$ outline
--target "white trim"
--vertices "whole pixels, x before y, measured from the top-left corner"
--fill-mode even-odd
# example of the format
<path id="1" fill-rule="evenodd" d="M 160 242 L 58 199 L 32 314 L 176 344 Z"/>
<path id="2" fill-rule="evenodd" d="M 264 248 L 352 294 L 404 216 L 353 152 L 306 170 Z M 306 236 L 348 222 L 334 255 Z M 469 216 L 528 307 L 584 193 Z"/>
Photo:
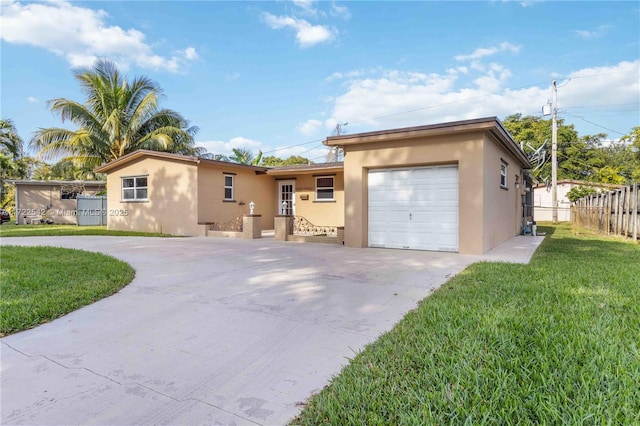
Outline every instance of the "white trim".
<path id="1" fill-rule="evenodd" d="M 296 198 L 295 193 L 295 186 L 296 180 L 282 180 L 278 182 L 278 203 L 277 210 L 278 214 L 283 214 L 282 206 L 283 200 L 283 186 L 287 185 L 291 185 L 291 191 L 290 200 L 286 201 L 291 201 L 291 205 L 288 209 L 291 215 L 295 215 L 295 202 Z"/>
<path id="2" fill-rule="evenodd" d="M 121 202 L 135 202 L 148 201 L 149 191 L 149 184 L 148 180 L 149 178 L 147 173 L 146 175 L 142 175 L 126 176 L 121 177 Z M 124 185 L 124 179 L 133 179 L 133 186 L 125 188 Z M 146 186 L 138 186 L 136 180 L 140 178 L 146 179 Z M 133 191 L 133 198 L 124 198 L 125 190 Z M 138 190 L 142 190 L 143 188 L 146 192 L 146 198 L 138 197 Z"/>
<path id="3" fill-rule="evenodd" d="M 503 160 L 501 160 L 500 171 L 500 187 L 505 189 L 508 188 L 508 163 Z"/>
<path id="4" fill-rule="evenodd" d="M 222 198 L 226 201 L 229 201 L 234 200 L 235 190 L 235 182 L 234 175 L 230 174 L 224 174 L 224 198 Z M 227 189 L 231 189 L 231 196 L 229 197 L 226 196 Z M 227 185 L 227 178 L 231 178 L 231 185 Z"/>

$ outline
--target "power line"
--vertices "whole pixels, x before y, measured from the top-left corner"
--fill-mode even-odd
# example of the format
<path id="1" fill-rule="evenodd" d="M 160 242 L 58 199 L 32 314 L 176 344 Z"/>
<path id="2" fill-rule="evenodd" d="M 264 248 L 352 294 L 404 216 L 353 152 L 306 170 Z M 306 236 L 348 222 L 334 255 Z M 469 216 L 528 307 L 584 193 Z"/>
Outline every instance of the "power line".
<path id="1" fill-rule="evenodd" d="M 300 146 L 308 145 L 308 144 L 320 142 L 324 141 L 324 137 L 323 139 L 318 139 L 307 142 L 302 143 L 285 147 L 278 148 L 273 150 L 263 152 L 263 154 L 267 154 L 275 152 L 292 148 Z"/>
<path id="2" fill-rule="evenodd" d="M 640 102 L 635 102 L 631 103 L 613 104 L 609 104 L 583 105 L 575 106 L 563 107 L 562 109 L 586 108 L 610 107 L 611 106 L 629 106 L 631 105 L 640 106 Z"/>
<path id="3" fill-rule="evenodd" d="M 601 125 L 586 119 L 583 117 L 564 111 L 564 114 L 567 114 L 580 119 L 586 122 L 606 130 L 619 134 L 623 136 L 626 134 L 610 128 Z"/>
<path id="4" fill-rule="evenodd" d="M 578 79 L 596 77 L 612 75 L 630 72 L 628 71 L 617 71 L 619 72 L 614 72 L 599 74 L 595 74 L 579 76 L 567 76 L 564 78 L 574 79 Z M 635 71 L 637 70 L 632 70 Z"/>

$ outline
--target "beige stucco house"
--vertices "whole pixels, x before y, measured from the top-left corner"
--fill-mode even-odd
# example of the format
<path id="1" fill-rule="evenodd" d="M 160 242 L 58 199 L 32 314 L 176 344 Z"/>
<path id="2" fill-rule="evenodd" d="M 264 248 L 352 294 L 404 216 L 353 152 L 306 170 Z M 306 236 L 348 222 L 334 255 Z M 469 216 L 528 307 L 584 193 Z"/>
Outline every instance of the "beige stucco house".
<path id="1" fill-rule="evenodd" d="M 26 224 L 37 223 L 44 217 L 58 224 L 77 224 L 76 209 L 76 200 L 79 195 L 93 196 L 105 190 L 106 181 L 72 181 L 52 180 L 48 181 L 40 180 L 9 180 L 8 182 L 15 185 L 15 202 L 16 212 L 15 216 L 16 224 Z"/>
<path id="2" fill-rule="evenodd" d="M 108 228 L 116 230 L 132 230 L 192 236 L 205 235 L 212 225 L 221 226 L 249 213 L 249 206 L 252 201 L 256 207 L 254 213 L 262 215 L 262 229 L 273 229 L 275 216 L 284 213 L 292 215 L 302 215 L 317 225 L 338 226 L 343 225 L 342 212 L 343 200 L 342 163 L 334 164 L 286 167 L 274 169 L 151 151 L 139 150 L 102 166 L 96 170 L 107 175 L 107 195 L 110 211 L 119 213 L 108 217 Z M 287 203 L 283 212 L 283 200 Z"/>
<path id="3" fill-rule="evenodd" d="M 578 180 L 572 180 L 566 179 L 557 181 L 558 217 L 558 221 L 563 222 L 571 221 L 571 203 L 567 195 L 572 188 L 579 186 L 586 186 L 594 189 L 598 191 L 614 190 L 621 187 L 621 185 L 608 184 Z M 533 199 L 534 203 L 534 220 L 538 222 L 541 221 L 552 221 L 553 211 L 551 184 L 541 183 L 534 186 L 534 195 Z"/>
<path id="4" fill-rule="evenodd" d="M 273 229 L 275 217 L 282 214 L 300 216 L 319 226 L 344 226 L 345 244 L 352 247 L 376 247 L 447 251 L 469 254 L 481 254 L 521 232 L 526 213 L 523 206 L 530 183 L 526 170 L 531 166 L 524 154 L 496 117 L 331 137 L 324 142 L 327 146 L 342 148 L 345 162 L 271 168 L 244 165 L 152 151 L 138 151 L 102 166 L 96 171 L 107 174 L 109 210 L 122 213 L 108 218 L 108 228 L 113 229 L 163 232 L 179 235 L 206 235 L 211 225 L 231 222 L 248 213 L 250 201 L 255 203 L 255 214 L 262 214 L 262 229 Z"/>

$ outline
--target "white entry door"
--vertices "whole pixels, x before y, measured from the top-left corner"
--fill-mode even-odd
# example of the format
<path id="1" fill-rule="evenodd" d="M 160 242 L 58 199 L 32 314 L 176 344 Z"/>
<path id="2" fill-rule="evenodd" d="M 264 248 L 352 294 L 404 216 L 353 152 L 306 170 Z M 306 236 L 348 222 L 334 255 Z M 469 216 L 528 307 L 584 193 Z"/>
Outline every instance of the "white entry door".
<path id="1" fill-rule="evenodd" d="M 413 168 L 370 171 L 368 177 L 368 228 L 369 246 L 378 247 L 458 252 L 458 167 L 448 165 Z"/>
<path id="2" fill-rule="evenodd" d="M 294 179 L 289 181 L 279 181 L 279 193 L 278 214 L 295 215 L 295 183 Z M 287 202 L 286 206 L 282 203 Z"/>

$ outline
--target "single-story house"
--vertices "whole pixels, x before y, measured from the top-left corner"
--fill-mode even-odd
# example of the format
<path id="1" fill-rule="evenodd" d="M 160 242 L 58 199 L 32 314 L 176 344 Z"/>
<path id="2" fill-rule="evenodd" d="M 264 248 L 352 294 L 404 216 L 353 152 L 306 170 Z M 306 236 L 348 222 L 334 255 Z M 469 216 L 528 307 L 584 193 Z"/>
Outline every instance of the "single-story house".
<path id="1" fill-rule="evenodd" d="M 107 173 L 107 196 L 110 212 L 120 212 L 108 217 L 108 228 L 116 230 L 133 230 L 149 232 L 161 232 L 178 235 L 203 236 L 211 225 L 223 226 L 230 224 L 249 211 L 251 201 L 255 206 L 255 214 L 262 214 L 262 229 L 273 229 L 275 216 L 281 214 L 303 216 L 313 224 L 327 226 L 342 226 L 343 186 L 343 176 L 342 163 L 313 164 L 306 166 L 292 166 L 270 169 L 266 167 L 246 165 L 182 155 L 143 150 L 139 150 L 97 168 L 100 173 Z M 283 201 L 286 205 L 283 211 Z"/>
<path id="2" fill-rule="evenodd" d="M 230 223 L 249 211 L 249 203 L 255 203 L 255 214 L 262 214 L 262 229 L 273 229 L 275 217 L 282 214 L 300 216 L 318 226 L 344 226 L 345 245 L 352 247 L 380 247 L 448 251 L 480 255 L 521 232 L 525 221 L 526 188 L 530 188 L 531 182 L 526 172 L 531 166 L 525 155 L 496 117 L 330 137 L 324 143 L 329 146 L 342 148 L 345 162 L 267 168 L 143 150 L 132 153 L 99 167 L 96 171 L 107 174 L 107 194 L 110 210 L 122 212 L 108 217 L 108 229 L 164 232 L 179 235 L 205 235 L 210 224 Z"/>
<path id="3" fill-rule="evenodd" d="M 76 180 L 72 181 L 56 180 L 7 180 L 15 186 L 15 204 L 16 212 L 15 216 L 16 224 L 29 224 L 38 222 L 45 217 L 57 224 L 77 224 L 76 213 L 76 199 L 80 195 L 94 196 L 106 189 L 106 181 L 86 181 Z"/>
<path id="4" fill-rule="evenodd" d="M 571 221 L 571 203 L 567 195 L 572 188 L 580 186 L 584 186 L 592 188 L 598 191 L 603 191 L 612 190 L 622 187 L 619 185 L 566 179 L 557 181 L 558 217 L 558 222 L 564 222 Z M 534 186 L 534 221 L 552 221 L 553 212 L 552 193 L 551 183 L 540 183 Z"/>

